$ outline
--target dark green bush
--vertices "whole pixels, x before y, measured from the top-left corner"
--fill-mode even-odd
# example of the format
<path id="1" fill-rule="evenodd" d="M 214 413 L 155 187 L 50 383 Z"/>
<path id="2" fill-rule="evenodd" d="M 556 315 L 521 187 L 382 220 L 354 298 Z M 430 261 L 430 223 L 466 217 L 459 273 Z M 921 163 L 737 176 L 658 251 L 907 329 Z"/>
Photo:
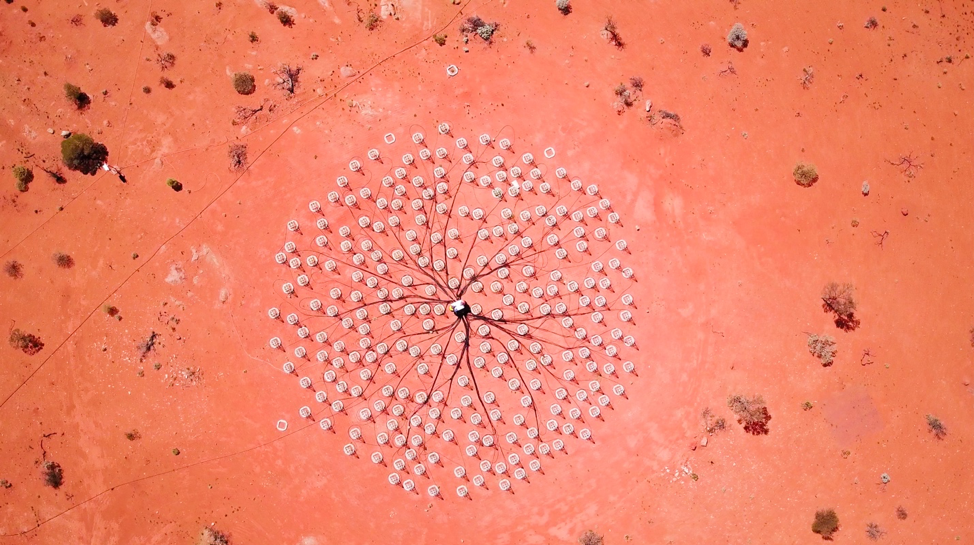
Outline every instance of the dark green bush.
<path id="1" fill-rule="evenodd" d="M 88 175 L 94 175 L 107 160 L 109 153 L 105 145 L 95 141 L 85 133 L 75 133 L 61 142 L 62 160 L 68 169 L 81 172 Z"/>
<path id="2" fill-rule="evenodd" d="M 91 102 L 90 96 L 83 92 L 79 87 L 69 83 L 65 83 L 63 88 L 66 96 L 75 106 L 78 110 L 82 110 L 88 107 Z"/>

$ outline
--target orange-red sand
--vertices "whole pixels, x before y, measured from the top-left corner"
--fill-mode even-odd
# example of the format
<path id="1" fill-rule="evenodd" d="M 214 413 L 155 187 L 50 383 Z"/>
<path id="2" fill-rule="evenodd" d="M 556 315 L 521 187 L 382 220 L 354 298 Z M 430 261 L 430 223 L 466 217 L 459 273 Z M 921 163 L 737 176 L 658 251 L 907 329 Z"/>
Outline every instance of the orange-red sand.
<path id="1" fill-rule="evenodd" d="M 46 346 L 34 357 L 0 347 L 0 480 L 0 531 L 10 543 L 189 543 L 211 522 L 238 543 L 537 543 L 572 543 L 589 528 L 615 543 L 811 543 L 814 511 L 834 507 L 841 521 L 835 541 L 864 542 L 867 522 L 880 525 L 889 543 L 971 543 L 974 539 L 974 400 L 971 328 L 974 324 L 974 193 L 971 142 L 974 8 L 962 2 L 769 4 L 756 2 L 596 3 L 577 0 L 566 17 L 550 2 L 404 1 L 370 33 L 362 22 L 369 6 L 330 0 L 297 2 L 295 25 L 287 29 L 255 1 L 111 4 L 119 25 L 105 28 L 92 17 L 93 6 L 19 0 L 0 6 L 0 155 L 4 169 L 0 223 L 1 260 L 21 262 L 24 278 L 0 277 L 0 313 L 7 325 L 39 334 Z M 269 349 L 266 310 L 279 296 L 270 262 L 288 218 L 331 185 L 334 174 L 392 130 L 404 137 L 415 123 L 429 130 L 443 120 L 471 135 L 509 130 L 537 151 L 549 145 L 614 201 L 640 273 L 636 286 L 640 376 L 627 385 L 629 399 L 594 429 L 596 443 L 577 446 L 512 495 L 493 490 L 468 501 L 408 494 L 387 484 L 385 472 L 340 454 L 343 439 L 314 427 L 286 436 L 272 427 L 308 402 Z M 129 181 L 69 172 L 58 186 L 40 168 L 58 163 L 61 130 L 88 133 L 106 145 Z M 861 328 L 842 333 L 822 310 L 819 294 L 829 280 L 855 285 Z M 772 416 L 767 436 L 746 435 L 725 406 L 732 394 L 761 394 Z M 836 362 L 826 369 L 805 349 L 806 333 L 830 334 L 839 342 Z M 474 14 L 501 23 L 491 45 L 459 35 L 461 19 Z M 272 70 L 283 61 L 304 68 L 294 98 L 273 88 Z M 645 78 L 641 99 L 618 114 L 613 89 L 633 76 Z M 644 101 L 680 115 L 683 132 L 648 123 Z M 230 171 L 226 151 L 230 142 L 247 143 L 251 167 L 242 175 Z M 821 179 L 809 189 L 795 184 L 790 173 L 799 160 L 816 164 Z M 234 93 L 229 75 L 246 70 L 256 75 L 258 91 L 247 98 Z M 62 465 L 65 483 L 57 490 L 44 486 L 39 465 L 46 458 Z M 67 81 L 92 95 L 92 106 L 77 113 L 62 94 Z M 699 415 L 707 406 L 728 420 L 729 430 L 708 437 Z M 36 178 L 26 193 L 17 193 L 9 168 L 33 164 Z M 734 22 L 744 23 L 750 44 L 740 53 L 724 40 Z M 154 330 L 162 335 L 154 352 L 141 362 L 135 346 Z M 616 49 L 599 33 L 610 15 L 626 46 Z M 246 124 L 232 125 L 235 105 L 265 108 Z M 76 266 L 59 270 L 50 258 L 56 250 L 71 254 Z M 942 441 L 927 430 L 927 413 L 948 426 Z M 176 66 L 162 73 L 155 59 L 172 51 Z M 907 155 L 923 166 L 909 172 L 892 165 Z M 120 309 L 120 322 L 101 311 L 106 302 Z M 799 81 L 806 66 L 815 74 L 806 90 Z M 164 185 L 171 176 L 186 187 L 178 194 Z"/>

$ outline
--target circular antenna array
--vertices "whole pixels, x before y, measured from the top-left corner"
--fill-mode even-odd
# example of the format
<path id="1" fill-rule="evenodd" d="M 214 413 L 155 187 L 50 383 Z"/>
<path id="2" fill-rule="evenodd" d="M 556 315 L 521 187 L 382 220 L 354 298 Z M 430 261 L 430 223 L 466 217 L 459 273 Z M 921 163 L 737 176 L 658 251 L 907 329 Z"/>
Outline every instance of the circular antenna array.
<path id="1" fill-rule="evenodd" d="M 635 376 L 634 298 L 629 292 L 635 278 L 620 219 L 598 187 L 569 177 L 565 166 L 550 163 L 555 151 L 551 146 L 534 155 L 509 135 L 463 134 L 443 121 L 431 131 L 410 131 L 401 139 L 388 132 L 379 147 L 365 149 L 366 161 L 348 157 L 345 166 L 328 178 L 337 179 L 281 226 L 285 241 L 267 261 L 280 279 L 273 288 L 274 300 L 264 312 L 270 329 L 265 344 L 301 397 L 296 416 L 316 421 L 322 430 L 347 438 L 342 450 L 351 459 L 387 470 L 390 485 L 431 496 L 469 498 L 489 488 L 504 491 L 526 484 L 577 443 L 589 443 Z"/>

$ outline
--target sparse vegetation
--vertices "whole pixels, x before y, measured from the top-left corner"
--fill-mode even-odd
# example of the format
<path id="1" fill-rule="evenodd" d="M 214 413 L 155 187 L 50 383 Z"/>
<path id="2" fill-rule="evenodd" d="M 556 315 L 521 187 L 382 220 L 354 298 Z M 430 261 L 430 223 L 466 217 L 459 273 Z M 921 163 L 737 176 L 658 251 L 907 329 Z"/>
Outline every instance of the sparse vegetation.
<path id="1" fill-rule="evenodd" d="M 635 91 L 640 92 L 643 90 L 644 84 L 644 79 L 639 76 L 632 76 L 629 80 L 630 85 Z"/>
<path id="2" fill-rule="evenodd" d="M 66 96 L 75 106 L 77 110 L 82 110 L 88 107 L 91 102 L 90 96 L 82 91 L 79 87 L 70 83 L 65 83 L 63 87 Z"/>
<path id="3" fill-rule="evenodd" d="M 19 262 L 14 260 L 10 260 L 5 263 L 4 268 L 4 273 L 9 277 L 15 279 L 19 279 L 23 277 L 23 265 Z"/>
<path id="4" fill-rule="evenodd" d="M 856 329 L 859 325 L 859 320 L 855 317 L 856 303 L 853 296 L 854 291 L 854 287 L 848 283 L 840 285 L 834 282 L 830 282 L 824 287 L 821 297 L 823 304 L 823 310 L 834 314 L 836 326 L 842 330 L 849 331 Z"/>
<path id="5" fill-rule="evenodd" d="M 275 87 L 283 91 L 288 99 L 294 95 L 295 91 L 302 68 L 300 66 L 292 67 L 287 64 L 281 64 L 273 73 L 277 78 L 275 83 Z"/>
<path id="6" fill-rule="evenodd" d="M 229 545 L 230 543 L 229 537 L 224 533 L 212 527 L 204 527 L 196 544 L 197 545 Z"/>
<path id="7" fill-rule="evenodd" d="M 835 339 L 827 335 L 823 335 L 809 334 L 807 341 L 807 347 L 810 353 L 821 361 L 822 365 L 826 367 L 832 365 L 836 352 L 837 352 Z"/>
<path id="8" fill-rule="evenodd" d="M 137 348 L 141 362 L 154 349 L 159 336 L 157 332 L 151 331 L 149 336 L 137 345 Z"/>
<path id="9" fill-rule="evenodd" d="M 874 17 L 869 17 L 864 24 L 864 28 L 872 30 L 873 29 L 878 28 L 879 24 L 878 20 Z"/>
<path id="10" fill-rule="evenodd" d="M 101 8 L 95 12 L 94 16 L 98 20 L 106 27 L 115 26 L 119 20 L 117 15 L 108 8 Z"/>
<path id="11" fill-rule="evenodd" d="M 812 402 L 810 401 L 804 401 L 801 406 L 804 412 L 812 409 L 814 406 Z"/>
<path id="12" fill-rule="evenodd" d="M 592 530 L 586 530 L 579 539 L 578 542 L 581 545 L 603 545 L 604 541 L 602 535 L 598 534 Z"/>
<path id="13" fill-rule="evenodd" d="M 701 417 L 703 421 L 705 431 L 710 435 L 714 435 L 723 430 L 726 429 L 726 420 L 722 417 L 716 417 L 710 408 L 705 408 L 702 412 Z"/>
<path id="14" fill-rule="evenodd" d="M 12 347 L 21 351 L 28 355 L 36 355 L 45 345 L 38 336 L 15 328 L 11 332 L 9 338 L 9 342 Z"/>
<path id="15" fill-rule="evenodd" d="M 766 435 L 769 431 L 768 426 L 771 416 L 766 406 L 762 396 L 754 396 L 750 398 L 740 395 L 729 396 L 727 405 L 738 418 L 738 422 L 744 426 L 745 431 L 754 435 Z"/>
<path id="16" fill-rule="evenodd" d="M 705 43 L 700 46 L 700 50 L 704 57 L 710 57 L 712 52 L 712 48 L 709 44 Z"/>
<path id="17" fill-rule="evenodd" d="M 801 186 L 806 188 L 811 186 L 818 181 L 819 176 L 816 168 L 814 164 L 799 162 L 795 167 L 793 171 L 793 176 L 796 183 Z"/>
<path id="18" fill-rule="evenodd" d="M 947 434 L 947 429 L 940 419 L 930 414 L 926 415 L 926 419 L 929 431 L 934 434 L 936 439 L 941 440 L 945 438 Z"/>
<path id="19" fill-rule="evenodd" d="M 141 436 L 138 430 L 131 430 L 133 431 L 125 432 L 125 436 L 129 441 L 133 441 L 137 440 L 141 438 Z"/>
<path id="20" fill-rule="evenodd" d="M 814 78 L 814 71 L 811 66 L 803 67 L 803 73 L 800 79 L 801 86 L 806 90 L 810 88 Z"/>
<path id="21" fill-rule="evenodd" d="M 488 23 L 478 16 L 474 15 L 467 18 L 461 25 L 460 29 L 463 34 L 475 33 L 485 41 L 490 43 L 494 34 L 499 26 L 497 23 Z"/>
<path id="22" fill-rule="evenodd" d="M 89 135 L 82 133 L 76 133 L 61 141 L 62 160 L 68 169 L 90 175 L 94 175 L 105 162 L 109 154 L 106 146 L 93 140 Z"/>
<path id="23" fill-rule="evenodd" d="M 12 173 L 14 176 L 17 190 L 21 192 L 27 192 L 29 185 L 34 179 L 34 174 L 30 168 L 22 165 L 13 166 Z"/>
<path id="24" fill-rule="evenodd" d="M 557 9 L 564 15 L 570 14 L 572 10 L 570 0 L 556 0 L 555 4 Z"/>
<path id="25" fill-rule="evenodd" d="M 604 24 L 601 32 L 602 36 L 606 39 L 613 45 L 620 49 L 625 46 L 617 27 L 613 19 L 609 16 Z"/>
<path id="26" fill-rule="evenodd" d="M 256 89 L 255 80 L 254 76 L 246 72 L 236 72 L 232 78 L 234 90 L 242 95 L 251 95 Z"/>
<path id="27" fill-rule="evenodd" d="M 249 32 L 248 37 L 250 43 L 255 43 L 259 42 L 259 37 L 257 33 L 253 31 Z"/>
<path id="28" fill-rule="evenodd" d="M 897 519 L 901 520 L 905 520 L 908 518 L 908 514 L 907 510 L 903 507 L 902 506 L 898 506 L 895 511 Z"/>
<path id="29" fill-rule="evenodd" d="M 379 25 L 381 21 L 380 17 L 376 14 L 371 11 L 365 19 L 364 23 L 367 30 L 372 31 L 376 29 Z"/>
<path id="30" fill-rule="evenodd" d="M 528 52 L 533 53 L 537 50 L 537 46 L 533 43 L 533 41 L 529 39 L 525 41 L 525 47 L 530 51 Z"/>
<path id="31" fill-rule="evenodd" d="M 56 252 L 52 255 L 52 259 L 57 267 L 61 268 L 66 269 L 70 268 L 74 266 L 74 259 L 70 255 L 63 252 Z"/>
<path id="32" fill-rule="evenodd" d="M 682 126 L 681 118 L 677 113 L 668 111 L 663 109 L 656 110 L 648 118 L 649 123 L 652 125 L 663 123 L 671 128 L 675 134 L 681 134 L 684 130 Z"/>
<path id="33" fill-rule="evenodd" d="M 824 510 L 818 510 L 815 515 L 815 519 L 812 525 L 812 531 L 817 534 L 821 535 L 823 539 L 831 540 L 833 535 L 839 528 L 839 520 L 836 512 L 832 509 L 826 509 Z"/>
<path id="34" fill-rule="evenodd" d="M 882 537 L 886 532 L 877 524 L 873 522 L 869 522 L 866 527 L 866 534 L 869 539 L 875 541 Z"/>
<path id="35" fill-rule="evenodd" d="M 175 192 L 179 192 L 183 190 L 183 185 L 177 180 L 172 178 L 168 178 L 166 182 L 167 186 L 174 190 Z"/>
<path id="36" fill-rule="evenodd" d="M 733 48 L 742 51 L 747 47 L 748 43 L 747 32 L 741 23 L 735 23 L 727 36 L 727 43 Z"/>
<path id="37" fill-rule="evenodd" d="M 157 63 L 160 69 L 164 71 L 170 69 L 174 66 L 176 58 L 174 54 L 170 52 L 166 52 L 158 55 L 157 58 Z"/>
<path id="38" fill-rule="evenodd" d="M 228 149 L 228 156 L 230 160 L 231 170 L 236 171 L 240 171 L 246 167 L 247 157 L 247 145 L 242 143 L 236 143 L 230 145 Z"/>
<path id="39" fill-rule="evenodd" d="M 618 99 L 617 104 L 618 104 L 626 108 L 633 106 L 634 102 L 633 94 L 624 83 L 619 83 L 614 89 L 614 93 Z"/>
<path id="40" fill-rule="evenodd" d="M 52 461 L 47 461 L 42 465 L 43 470 L 42 472 L 45 484 L 57 490 L 63 483 L 63 471 L 60 465 Z"/>
<path id="41" fill-rule="evenodd" d="M 292 27 L 294 24 L 294 20 L 292 15 L 283 9 L 277 9 L 276 14 L 275 14 L 278 20 L 283 26 L 288 27 Z"/>
<path id="42" fill-rule="evenodd" d="M 445 46 L 447 38 L 446 34 L 436 34 L 433 38 L 435 43 L 436 43 L 441 46 Z"/>

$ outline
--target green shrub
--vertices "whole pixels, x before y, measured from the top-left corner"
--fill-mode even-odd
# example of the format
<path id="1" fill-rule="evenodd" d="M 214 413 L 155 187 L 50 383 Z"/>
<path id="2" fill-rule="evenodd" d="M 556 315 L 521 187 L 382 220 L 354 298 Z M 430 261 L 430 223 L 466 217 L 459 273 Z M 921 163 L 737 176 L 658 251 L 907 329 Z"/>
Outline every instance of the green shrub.
<path id="1" fill-rule="evenodd" d="M 803 187 L 809 187 L 817 181 L 819 177 L 815 165 L 808 163 L 797 163 L 793 171 L 793 176 L 796 183 Z"/>
<path id="2" fill-rule="evenodd" d="M 812 531 L 817 534 L 821 535 L 823 539 L 831 539 L 833 535 L 839 528 L 839 520 L 836 513 L 833 509 L 818 510 L 815 515 L 815 519 L 812 525 Z"/>
<path id="3" fill-rule="evenodd" d="M 91 102 L 90 96 L 83 92 L 79 87 L 69 83 L 65 83 L 63 88 L 66 96 L 75 106 L 78 110 L 82 110 L 89 106 Z"/>
<path id="4" fill-rule="evenodd" d="M 68 169 L 81 172 L 88 175 L 94 175 L 107 160 L 109 153 L 106 146 L 93 140 L 89 135 L 82 133 L 75 133 L 61 142 L 62 160 Z"/>
<path id="5" fill-rule="evenodd" d="M 114 26 L 118 23 L 118 16 L 109 9 L 107 8 L 101 8 L 95 12 L 95 18 L 99 20 L 105 27 Z"/>
<path id="6" fill-rule="evenodd" d="M 254 76 L 246 72 L 238 72 L 233 75 L 233 87 L 240 95 L 251 95 L 256 89 L 255 80 Z"/>
<path id="7" fill-rule="evenodd" d="M 34 180 L 34 174 L 30 168 L 22 165 L 17 165 L 11 170 L 16 181 L 16 186 L 19 191 L 24 192 L 28 191 L 28 185 Z"/>
<path id="8" fill-rule="evenodd" d="M 166 183 L 169 187 L 173 189 L 174 191 L 179 192 L 183 189 L 183 185 L 175 179 L 169 178 Z"/>

